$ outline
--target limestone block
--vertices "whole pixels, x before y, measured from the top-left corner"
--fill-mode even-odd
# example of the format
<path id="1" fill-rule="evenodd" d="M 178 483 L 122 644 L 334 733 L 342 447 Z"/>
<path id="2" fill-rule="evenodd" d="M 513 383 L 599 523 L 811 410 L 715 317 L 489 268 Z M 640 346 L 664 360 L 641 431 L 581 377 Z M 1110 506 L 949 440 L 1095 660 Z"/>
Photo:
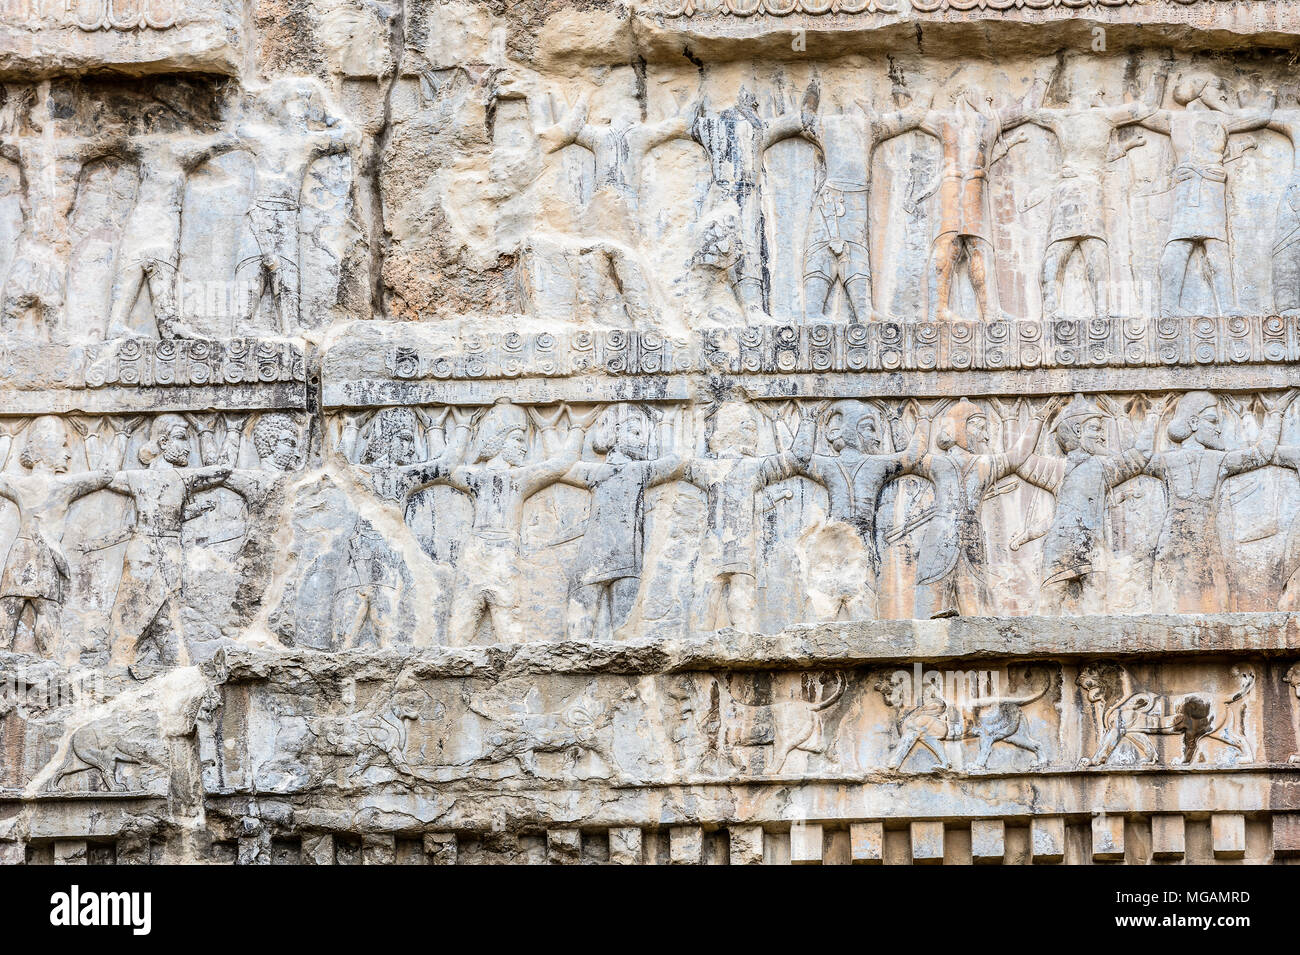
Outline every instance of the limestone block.
<path id="1" fill-rule="evenodd" d="M 1246 821 L 1244 815 L 1237 813 L 1216 813 L 1211 816 L 1211 833 L 1213 852 L 1215 859 L 1237 859 L 1244 858 L 1246 854 Z"/>
<path id="2" fill-rule="evenodd" d="M 852 860 L 854 864 L 881 864 L 883 860 L 884 834 L 882 822 L 873 822 L 869 823 L 853 823 L 850 828 L 851 848 Z"/>

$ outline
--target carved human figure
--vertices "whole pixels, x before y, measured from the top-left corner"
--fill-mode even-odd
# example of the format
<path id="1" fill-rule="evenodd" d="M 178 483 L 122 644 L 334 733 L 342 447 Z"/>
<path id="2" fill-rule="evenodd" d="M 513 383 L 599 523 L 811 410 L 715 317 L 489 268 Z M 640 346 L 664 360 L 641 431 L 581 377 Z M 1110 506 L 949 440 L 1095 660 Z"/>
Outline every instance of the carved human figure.
<path id="1" fill-rule="evenodd" d="M 816 406 L 806 404 L 800 408 L 800 424 L 790 449 L 764 455 L 758 453 L 758 427 L 753 411 L 746 403 L 728 402 L 719 405 L 707 444 L 709 456 L 690 459 L 682 477 L 705 492 L 708 510 L 707 531 L 700 559 L 707 569 L 703 627 L 714 630 L 726 626 L 753 632 L 757 624 L 757 587 L 758 509 L 755 495 L 768 485 L 793 476 L 807 468 L 814 444 Z"/>
<path id="2" fill-rule="evenodd" d="M 226 478 L 225 486 L 243 498 L 246 507 L 245 532 L 234 562 L 235 574 L 239 582 L 233 601 L 235 616 L 226 632 L 232 636 L 251 621 L 256 614 L 269 579 L 277 544 L 275 534 L 286 506 L 290 475 L 302 466 L 298 425 L 290 416 L 278 412 L 262 415 L 252 429 L 253 444 L 258 458 L 258 468 L 234 468 Z M 223 455 L 223 463 L 233 464 L 238 458 L 242 429 L 228 426 L 228 443 Z"/>
<path id="3" fill-rule="evenodd" d="M 1178 401 L 1166 433 L 1175 447 L 1152 455 L 1146 472 L 1163 480 L 1168 504 L 1154 556 L 1152 587 L 1156 610 L 1181 613 L 1215 613 L 1227 606 L 1227 581 L 1225 560 L 1218 538 L 1217 521 L 1218 497 L 1226 478 L 1263 467 L 1271 463 L 1279 440 L 1282 416 L 1297 393 L 1293 390 L 1265 404 L 1268 409 L 1256 445 L 1238 450 L 1227 450 L 1218 399 L 1207 391 L 1186 392 Z"/>
<path id="4" fill-rule="evenodd" d="M 124 151 L 138 162 L 139 178 L 135 202 L 125 224 L 117 257 L 117 269 L 112 290 L 108 338 L 129 336 L 129 319 L 141 293 L 147 290 L 159 337 L 166 339 L 195 337 L 195 332 L 179 321 L 177 290 L 182 203 L 188 175 L 210 158 L 237 147 L 236 137 L 225 134 L 183 139 L 169 134 L 137 137 L 128 142 Z"/>
<path id="5" fill-rule="evenodd" d="M 33 617 L 32 627 L 38 652 L 49 656 L 61 632 L 61 612 L 70 569 L 61 545 L 68 509 L 74 500 L 105 487 L 114 479 L 111 471 L 68 472 L 71 459 L 66 429 L 60 417 L 41 416 L 28 427 L 19 461 L 26 473 L 0 475 L 0 495 L 13 503 L 18 511 L 18 530 L 7 555 L 0 584 L 0 644 L 11 650 L 24 611 L 30 606 Z"/>
<path id="6" fill-rule="evenodd" d="M 339 650 L 354 647 L 369 624 L 377 644 L 384 645 L 399 625 L 397 612 L 405 585 L 391 547 L 381 533 L 367 520 L 358 516 L 347 543 L 342 576 L 334 595 L 331 609 L 332 647 Z"/>
<path id="7" fill-rule="evenodd" d="M 995 282 L 991 214 L 988 203 L 987 182 L 990 166 L 1004 153 L 997 151 L 1004 133 L 1028 121 L 1032 111 L 1039 107 L 1046 84 L 1039 78 L 1022 100 L 1000 109 L 993 108 L 993 97 L 964 87 L 955 93 L 950 110 L 929 110 L 918 128 L 939 140 L 942 151 L 942 169 L 938 186 L 940 223 L 932 251 L 939 318 L 952 321 L 959 317 L 951 309 L 953 287 L 959 262 L 966 259 L 980 317 L 986 321 L 996 319 L 990 282 Z"/>
<path id="8" fill-rule="evenodd" d="M 711 178 L 700 229 L 702 241 L 695 261 L 726 270 L 730 285 L 749 319 L 770 313 L 770 277 L 763 202 L 762 163 L 765 152 L 778 142 L 795 137 L 807 137 L 807 130 L 817 109 L 818 91 L 816 85 L 810 87 L 798 112 L 791 110 L 766 120 L 759 114 L 757 97 L 745 87 L 740 89 L 736 105 L 715 114 L 705 114 L 703 100 L 698 102 L 689 135 L 701 145 L 709 160 Z"/>
<path id="9" fill-rule="evenodd" d="M 1203 72 L 1181 77 L 1172 95 L 1183 110 L 1159 110 L 1139 121 L 1140 125 L 1170 137 L 1176 160 L 1173 176 L 1173 212 L 1160 263 L 1161 315 L 1172 316 L 1179 311 L 1187 270 L 1194 252 L 1201 250 L 1219 314 L 1236 313 L 1237 301 L 1232 279 L 1227 216 L 1227 166 L 1230 135 L 1264 127 L 1270 119 L 1275 99 L 1270 92 L 1265 106 L 1243 109 L 1223 79 Z"/>
<path id="10" fill-rule="evenodd" d="M 454 579 L 448 633 L 449 644 L 463 646 L 473 643 L 484 613 L 489 615 L 496 642 L 518 642 L 519 565 L 524 502 L 534 495 L 562 479 L 577 460 L 581 450 L 582 430 L 573 426 L 560 448 L 532 464 L 527 463 L 528 414 L 519 406 L 504 401 L 489 408 L 477 425 L 478 444 L 473 463 L 453 467 L 447 477 L 439 480 L 468 494 L 473 506 L 472 525 L 465 535 Z M 547 434 L 555 429 L 559 414 L 549 420 L 538 417 L 543 449 L 547 444 Z"/>
<path id="11" fill-rule="evenodd" d="M 453 407 L 449 411 L 456 429 L 440 453 L 424 461 L 417 461 L 420 423 L 416 418 L 424 416 L 423 436 L 426 449 L 431 446 L 434 427 L 433 419 L 406 407 L 383 408 L 369 425 L 368 438 L 360 457 L 359 469 L 368 476 L 371 486 L 378 496 L 404 509 L 412 496 L 419 491 L 447 479 L 453 467 L 461 462 L 469 441 L 469 413 Z M 347 419 L 341 444 L 350 457 L 356 444 L 356 420 Z"/>
<path id="12" fill-rule="evenodd" d="M 1108 512 L 1112 489 L 1144 473 L 1153 451 L 1157 414 L 1151 414 L 1134 447 L 1112 452 L 1108 450 L 1106 423 L 1109 417 L 1095 402 L 1077 394 L 1058 417 L 1054 433 L 1065 457 L 1031 454 L 1016 471 L 1024 480 L 1052 493 L 1056 499 L 1055 511 L 1044 542 L 1042 580 L 1037 607 L 1041 615 L 1104 613 L 1112 582 L 1109 577 L 1110 555 Z M 1025 538 L 1021 538 L 1011 544 L 1014 550 Z"/>
<path id="13" fill-rule="evenodd" d="M 858 539 L 855 546 L 839 539 L 838 529 L 824 528 L 814 548 L 808 596 L 818 619 L 834 619 L 846 611 L 851 619 L 873 619 L 876 615 L 876 585 L 880 559 L 875 535 L 877 509 L 882 491 L 889 482 L 914 468 L 929 447 L 930 419 L 922 417 L 903 451 L 884 454 L 882 417 L 871 404 L 851 398 L 835 402 L 823 412 L 823 432 L 834 454 L 812 454 L 800 471 L 826 488 L 829 496 L 828 519 L 853 529 Z M 835 559 L 822 562 L 815 558 L 816 551 L 835 552 Z M 855 552 L 865 555 L 865 568 L 850 558 Z"/>
<path id="14" fill-rule="evenodd" d="M 144 468 L 118 471 L 106 489 L 131 497 L 135 515 L 125 534 L 115 534 L 94 545 L 82 545 L 90 551 L 126 540 L 120 583 L 109 616 L 109 650 L 111 659 L 132 658 L 135 673 L 146 673 L 158 666 L 176 664 L 186 649 L 176 641 L 182 630 L 180 615 L 183 565 L 181 534 L 184 523 L 209 509 L 193 501 L 195 493 L 222 485 L 232 470 L 224 464 L 190 468 L 192 444 L 188 423 L 181 416 L 167 413 L 153 419 L 148 442 L 137 454 Z"/>
<path id="15" fill-rule="evenodd" d="M 588 122 L 591 94 L 584 90 L 575 104 L 560 121 L 542 131 L 539 136 L 545 152 L 551 153 L 575 143 L 590 151 L 596 162 L 591 206 L 604 214 L 614 214 L 623 221 L 615 223 L 604 222 L 604 227 L 617 226 L 617 234 L 629 238 L 635 234 L 643 167 L 650 152 L 663 144 L 690 135 L 689 120 L 681 115 L 657 121 L 632 121 L 625 111 L 611 110 L 609 118 L 600 123 Z"/>
<path id="16" fill-rule="evenodd" d="M 82 171 L 90 161 L 112 154 L 126 140 L 123 129 L 115 125 L 92 137 L 78 136 L 53 117 L 55 104 L 41 103 L 26 116 L 32 133 L 0 136 L 0 155 L 18 164 L 24 188 L 20 196 L 25 225 L 17 243 L 7 277 L 0 292 L 0 331 L 12 334 L 26 316 L 34 316 L 36 336 L 47 339 L 61 337 L 59 325 L 66 289 L 66 271 L 72 244 L 70 216 L 77 197 Z"/>
<path id="17" fill-rule="evenodd" d="M 989 429 L 987 413 L 963 398 L 946 410 L 936 434 L 936 450 L 926 452 L 914 469 L 934 485 L 935 500 L 932 518 L 927 522 L 919 546 L 915 615 L 919 619 L 960 615 L 975 616 L 987 613 L 992 603 L 985 575 L 986 545 L 980 511 L 985 495 L 995 483 L 1021 468 L 1036 445 L 1045 418 L 1054 406 L 1050 403 L 1035 412 L 1032 423 L 1006 452 L 989 451 Z"/>
<path id="18" fill-rule="evenodd" d="M 344 118 L 331 115 L 319 85 L 313 80 L 298 78 L 277 79 L 257 96 L 251 116 L 236 129 L 239 144 L 254 158 L 255 188 L 248 219 L 260 252 L 255 281 L 250 284 L 243 315 L 244 329 L 250 328 L 263 295 L 269 289 L 274 302 L 280 334 L 289 335 L 297 329 L 299 316 L 299 209 L 302 187 L 310 165 L 321 157 L 355 151 L 361 142 L 358 130 Z"/>
<path id="19" fill-rule="evenodd" d="M 1069 260 L 1077 253 L 1082 257 L 1094 316 L 1110 317 L 1110 268 L 1103 188 L 1104 169 L 1110 155 L 1112 134 L 1116 129 L 1144 121 L 1160 107 L 1171 64 L 1162 60 L 1141 100 L 1118 106 L 1107 106 L 1104 90 L 1093 90 L 1089 105 L 1033 109 L 1029 114 L 1029 121 L 1054 133 L 1063 157 L 1058 181 L 1052 192 L 1047 244 L 1043 258 L 1040 280 L 1044 321 L 1062 318 L 1065 275 Z"/>
<path id="20" fill-rule="evenodd" d="M 840 113 L 815 115 L 803 134 L 823 152 L 824 166 L 819 173 L 805 238 L 803 283 L 806 313 L 810 321 L 823 318 L 836 282 L 843 283 L 852 321 L 867 322 L 873 317 L 871 286 L 869 223 L 869 192 L 872 156 L 878 144 L 918 127 L 929 109 L 923 106 L 885 113 L 858 99 L 858 109 Z"/>
<path id="21" fill-rule="evenodd" d="M 1279 201 L 1271 255 L 1274 309 L 1277 314 L 1292 314 L 1300 311 L 1300 90 L 1292 94 L 1295 100 L 1290 108 L 1274 111 L 1267 127 L 1289 138 L 1293 148 L 1292 170 L 1289 181 Z"/>
<path id="22" fill-rule="evenodd" d="M 605 410 L 587 435 L 587 444 L 594 453 L 606 455 L 603 461 L 577 461 L 563 480 L 591 490 L 589 516 L 572 570 L 567 603 L 566 632 L 570 640 L 585 640 L 594 635 L 603 604 L 608 609 L 609 633 L 616 634 L 626 623 L 638 593 L 644 559 L 645 499 L 647 489 L 682 477 L 683 459 L 675 453 L 650 458 L 653 421 L 642 408 L 620 403 Z"/>

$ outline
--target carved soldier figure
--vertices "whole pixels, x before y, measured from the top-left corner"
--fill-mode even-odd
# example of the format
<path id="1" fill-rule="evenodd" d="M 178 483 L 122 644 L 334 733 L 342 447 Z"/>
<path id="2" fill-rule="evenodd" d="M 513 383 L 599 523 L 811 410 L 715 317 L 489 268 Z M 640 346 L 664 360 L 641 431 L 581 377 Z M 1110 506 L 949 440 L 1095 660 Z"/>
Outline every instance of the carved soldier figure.
<path id="1" fill-rule="evenodd" d="M 1279 202 L 1272 251 L 1272 280 L 1275 311 L 1279 314 L 1290 314 L 1300 311 L 1300 107 L 1300 90 L 1293 93 L 1296 103 L 1291 108 L 1274 112 L 1267 126 L 1290 139 L 1293 149 L 1293 166 L 1290 180 Z"/>
<path id="2" fill-rule="evenodd" d="M 730 401 L 719 406 L 707 447 L 712 457 L 697 457 L 687 462 L 683 478 L 705 492 L 708 510 L 707 535 L 701 557 L 709 573 L 705 599 L 706 617 L 703 627 L 715 630 L 724 626 L 749 631 L 756 629 L 758 520 L 755 495 L 768 485 L 792 477 L 807 467 L 814 446 L 816 406 L 806 405 L 800 408 L 800 424 L 790 450 L 764 455 L 757 454 L 758 432 L 753 411 L 745 404 Z"/>
<path id="3" fill-rule="evenodd" d="M 19 525 L 15 539 L 9 550 L 0 582 L 0 644 L 11 650 L 23 611 L 30 605 L 33 615 L 33 630 L 38 653 L 49 656 L 60 633 L 60 616 L 70 569 L 61 544 L 68 509 L 74 500 L 108 486 L 114 475 L 106 470 L 67 474 L 71 458 L 63 420 L 53 416 L 41 416 L 29 426 L 19 461 L 28 474 L 0 474 L 0 496 L 12 501 L 18 510 Z"/>
<path id="4" fill-rule="evenodd" d="M 1083 258 L 1094 314 L 1102 318 L 1110 316 L 1110 268 L 1104 212 L 1106 207 L 1102 182 L 1113 130 L 1145 120 L 1158 109 L 1163 98 L 1170 64 L 1161 62 L 1142 100 L 1119 106 L 1106 106 L 1103 90 L 1094 91 L 1089 106 L 1031 110 L 1028 121 L 1054 133 L 1062 153 L 1060 177 L 1052 192 L 1049 229 L 1040 278 L 1044 321 L 1061 318 L 1066 267 L 1076 251 Z"/>
<path id="5" fill-rule="evenodd" d="M 1008 452 L 989 451 L 988 417 L 982 409 L 963 398 L 946 411 L 936 436 L 937 450 L 926 453 L 915 468 L 916 473 L 930 480 L 935 490 L 934 514 L 920 543 L 915 616 L 920 619 L 958 615 L 975 616 L 989 612 L 990 597 L 985 577 L 986 545 L 979 511 L 986 493 L 994 484 L 1022 467 L 1035 446 L 1050 405 L 1035 413 L 1032 425 L 1024 431 Z"/>
<path id="6" fill-rule="evenodd" d="M 1225 479 L 1269 465 L 1279 442 L 1282 416 L 1297 393 L 1292 389 L 1269 403 L 1258 442 L 1250 448 L 1226 450 L 1218 401 L 1209 391 L 1188 392 L 1180 398 L 1166 433 L 1176 448 L 1154 454 L 1146 470 L 1165 483 L 1167 506 L 1154 557 L 1153 594 L 1156 610 L 1181 613 L 1219 612 L 1227 604 L 1227 581 L 1225 561 L 1218 539 L 1217 520 L 1218 496 Z"/>
<path id="7" fill-rule="evenodd" d="M 594 633 L 602 602 L 608 602 L 610 634 L 616 633 L 627 621 L 638 592 L 644 559 L 645 494 L 649 488 L 682 477 L 683 461 L 676 453 L 649 458 L 653 422 L 643 409 L 622 403 L 606 410 L 588 434 L 587 443 L 596 454 L 606 454 L 603 462 L 577 461 L 563 480 L 589 489 L 592 495 L 588 520 L 572 571 L 567 608 L 567 636 L 576 640 L 589 639 Z"/>
<path id="8" fill-rule="evenodd" d="M 505 401 L 489 408 L 478 424 L 478 452 L 473 464 L 454 467 L 444 482 L 468 494 L 473 504 L 473 523 L 465 537 L 454 580 L 448 635 L 450 644 L 462 646 L 472 644 L 484 612 L 489 614 L 496 642 L 517 642 L 519 637 L 517 615 L 519 596 L 518 583 L 523 511 L 525 500 L 563 478 L 580 455 L 583 431 L 574 426 L 559 450 L 532 464 L 526 464 L 528 415 L 518 406 Z M 559 416 L 549 421 L 540 419 L 542 446 L 546 447 L 546 433 L 554 429 Z"/>
<path id="9" fill-rule="evenodd" d="M 117 255 L 117 273 L 113 284 L 108 338 L 130 335 L 128 322 L 141 292 L 147 289 L 159 336 L 164 339 L 196 337 L 193 330 L 180 323 L 176 295 L 178 273 L 182 202 L 188 175 L 210 158 L 237 147 L 237 140 L 231 135 L 206 136 L 198 139 L 179 139 L 171 134 L 139 137 L 128 142 L 126 152 L 138 161 L 140 178 L 135 203 L 123 229 L 122 242 Z"/>
<path id="10" fill-rule="evenodd" d="M 859 99 L 859 110 L 815 117 L 803 134 L 823 152 L 825 167 L 817 183 L 812 216 L 808 220 L 804 256 L 804 291 L 806 312 L 811 321 L 823 318 L 836 281 L 843 282 L 852 320 L 865 323 L 873 317 L 872 307 L 868 200 L 872 158 L 876 145 L 918 127 L 929 109 L 924 107 L 881 113 Z"/>
<path id="11" fill-rule="evenodd" d="M 1077 394 L 1059 417 L 1054 434 L 1066 457 L 1031 454 L 1017 471 L 1021 478 L 1056 495 L 1055 513 L 1044 543 L 1042 580 L 1038 608 L 1045 615 L 1104 613 L 1109 590 L 1108 571 L 1110 552 L 1107 516 L 1111 490 L 1143 473 L 1153 452 L 1157 414 L 1151 414 L 1134 448 L 1112 453 L 1107 450 L 1106 413 L 1089 399 Z"/>
<path id="12" fill-rule="evenodd" d="M 824 413 L 824 431 L 834 455 L 812 454 L 802 472 L 825 487 L 829 496 L 828 518 L 853 528 L 859 540 L 856 546 L 842 542 L 840 547 L 834 548 L 836 533 L 825 527 L 818 551 L 835 550 L 835 559 L 817 563 L 813 570 L 818 585 L 811 585 L 809 596 L 820 619 L 833 619 L 846 609 L 853 619 L 873 619 L 876 615 L 876 583 L 880 560 L 875 534 L 877 508 L 882 491 L 889 482 L 916 467 L 929 446 L 929 418 L 920 420 L 906 449 L 896 453 L 882 453 L 882 417 L 872 405 L 852 398 L 834 402 Z M 850 557 L 853 551 L 865 554 L 865 569 Z"/>
<path id="13" fill-rule="evenodd" d="M 1174 91 L 1174 99 L 1184 110 L 1159 110 L 1139 122 L 1142 126 L 1170 136 L 1177 163 L 1173 172 L 1173 213 L 1161 260 L 1161 315 L 1172 316 L 1179 310 L 1187 269 L 1194 251 L 1201 248 L 1218 310 L 1222 315 L 1236 312 L 1237 304 L 1231 272 L 1227 211 L 1227 161 L 1230 135 L 1261 128 L 1269 122 L 1276 97 L 1269 93 L 1267 106 L 1242 109 L 1222 78 L 1198 72 L 1181 78 Z"/>
<path id="14" fill-rule="evenodd" d="M 162 414 L 153 420 L 149 441 L 139 452 L 139 460 L 146 468 L 119 471 L 106 489 L 131 497 L 135 509 L 134 521 L 127 530 L 121 580 L 110 614 L 110 654 L 113 659 L 132 658 L 136 675 L 146 673 L 155 666 L 176 664 L 185 648 L 175 646 L 175 637 L 180 631 L 180 601 L 182 589 L 183 558 L 181 536 L 183 524 L 206 510 L 192 501 L 195 493 L 221 485 L 232 471 L 224 465 L 189 468 L 192 446 L 187 422 L 177 414 Z M 121 541 L 121 534 L 113 539 L 85 549 L 92 550 Z M 132 647 L 119 647 L 120 641 L 132 641 Z"/>
<path id="15" fill-rule="evenodd" d="M 950 308 L 957 265 L 965 256 L 981 319 L 995 319 L 989 283 L 995 281 L 993 265 L 992 218 L 988 207 L 987 180 L 990 166 L 1001 155 L 996 151 L 1005 132 L 1028 121 L 1032 110 L 1038 109 L 1046 84 L 1040 78 L 1020 102 L 995 110 L 992 97 L 964 88 L 956 91 L 950 111 L 928 110 L 919 128 L 939 140 L 942 148 L 942 171 L 939 183 L 940 227 L 933 249 L 938 315 L 944 321 L 960 318 Z"/>
<path id="16" fill-rule="evenodd" d="M 256 186 L 248 221 L 261 253 L 256 278 L 248 294 L 243 315 L 245 331 L 250 327 L 261 299 L 268 287 L 274 299 L 280 335 L 294 334 L 299 320 L 299 207 L 302 188 L 309 166 L 320 157 L 353 151 L 360 145 L 359 131 L 345 119 L 330 115 L 323 94 L 315 81 L 296 77 L 277 80 L 261 93 L 255 106 L 258 116 L 240 125 L 237 132 L 240 145 L 252 154 L 256 172 Z"/>
<path id="17" fill-rule="evenodd" d="M 703 113 L 703 99 L 697 103 L 696 112 L 689 135 L 702 146 L 710 161 L 711 181 L 700 231 L 704 239 L 695 261 L 726 269 L 733 291 L 748 317 L 767 315 L 770 310 L 770 282 L 762 189 L 762 163 L 765 152 L 779 141 L 806 135 L 817 107 L 818 91 L 814 84 L 805 95 L 800 112 L 789 111 L 767 120 L 759 115 L 757 98 L 745 86 L 740 89 L 737 104 L 713 116 Z"/>
<path id="18" fill-rule="evenodd" d="M 116 125 L 93 137 L 81 137 L 69 134 L 55 116 L 56 104 L 47 101 L 37 104 L 26 117 L 33 134 L 0 136 L 0 154 L 19 164 L 23 186 L 22 207 L 25 223 L 4 285 L 0 292 L 0 329 L 11 334 L 25 315 L 34 314 L 37 332 L 46 339 L 57 338 L 66 285 L 66 273 L 71 249 L 70 216 L 77 197 L 83 169 L 92 161 L 112 153 L 124 140 L 124 132 Z"/>

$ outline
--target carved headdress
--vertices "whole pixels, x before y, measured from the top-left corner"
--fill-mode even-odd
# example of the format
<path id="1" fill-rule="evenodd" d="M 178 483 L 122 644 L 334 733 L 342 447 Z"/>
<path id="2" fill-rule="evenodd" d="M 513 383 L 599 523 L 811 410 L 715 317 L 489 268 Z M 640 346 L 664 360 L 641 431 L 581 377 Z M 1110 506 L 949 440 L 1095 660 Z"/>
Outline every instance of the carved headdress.
<path id="1" fill-rule="evenodd" d="M 1084 424 L 1090 419 L 1100 417 L 1110 417 L 1101 408 L 1081 394 L 1076 394 L 1059 416 L 1056 426 L 1056 437 L 1063 450 L 1068 452 L 1080 447 L 1080 437 Z"/>

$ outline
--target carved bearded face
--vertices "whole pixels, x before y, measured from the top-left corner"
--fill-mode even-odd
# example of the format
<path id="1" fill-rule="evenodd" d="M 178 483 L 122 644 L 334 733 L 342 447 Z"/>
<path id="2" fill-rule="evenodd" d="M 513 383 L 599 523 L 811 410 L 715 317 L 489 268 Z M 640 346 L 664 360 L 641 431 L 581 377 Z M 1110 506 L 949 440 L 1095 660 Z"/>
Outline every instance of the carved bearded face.
<path id="1" fill-rule="evenodd" d="M 505 437 L 499 454 L 510 466 L 520 466 L 524 464 L 527 454 L 527 446 L 524 429 L 514 428 Z"/>
<path id="2" fill-rule="evenodd" d="M 289 470 L 296 465 L 298 458 L 298 438 L 294 430 L 282 430 L 277 434 L 271 457 L 271 461 L 274 467 L 280 470 Z M 411 444 L 413 452 L 414 444 L 413 439 Z"/>
<path id="3" fill-rule="evenodd" d="M 620 423 L 617 437 L 616 450 L 628 457 L 635 460 L 642 460 L 648 457 L 649 450 L 648 443 L 648 430 L 646 421 L 638 414 L 630 414 Z"/>
<path id="4" fill-rule="evenodd" d="M 1294 664 L 1288 670 L 1285 676 L 1285 681 L 1291 685 L 1296 696 L 1300 698 L 1300 664 Z"/>
<path id="5" fill-rule="evenodd" d="M 393 434 L 390 440 L 390 459 L 394 465 L 401 466 L 412 463 L 415 459 L 416 449 L 414 432 L 408 428 L 402 428 Z"/>
<path id="6" fill-rule="evenodd" d="M 966 430 L 967 450 L 976 453 L 982 453 L 987 449 L 989 442 L 988 419 L 984 414 L 974 414 L 967 419 Z"/>
<path id="7" fill-rule="evenodd" d="M 1079 433 L 1080 448 L 1090 455 L 1104 455 L 1107 450 L 1107 438 L 1102 416 L 1086 418 L 1081 427 Z"/>
<path id="8" fill-rule="evenodd" d="M 1200 411 L 1194 419 L 1193 435 L 1200 444 L 1208 449 L 1222 450 L 1225 446 L 1222 428 L 1222 422 L 1218 408 L 1213 405 Z"/>
<path id="9" fill-rule="evenodd" d="M 161 455 L 165 461 L 176 467 L 183 467 L 188 466 L 191 454 L 191 445 L 188 429 L 183 425 L 177 424 L 169 428 L 167 432 L 159 441 L 159 447 Z"/>

